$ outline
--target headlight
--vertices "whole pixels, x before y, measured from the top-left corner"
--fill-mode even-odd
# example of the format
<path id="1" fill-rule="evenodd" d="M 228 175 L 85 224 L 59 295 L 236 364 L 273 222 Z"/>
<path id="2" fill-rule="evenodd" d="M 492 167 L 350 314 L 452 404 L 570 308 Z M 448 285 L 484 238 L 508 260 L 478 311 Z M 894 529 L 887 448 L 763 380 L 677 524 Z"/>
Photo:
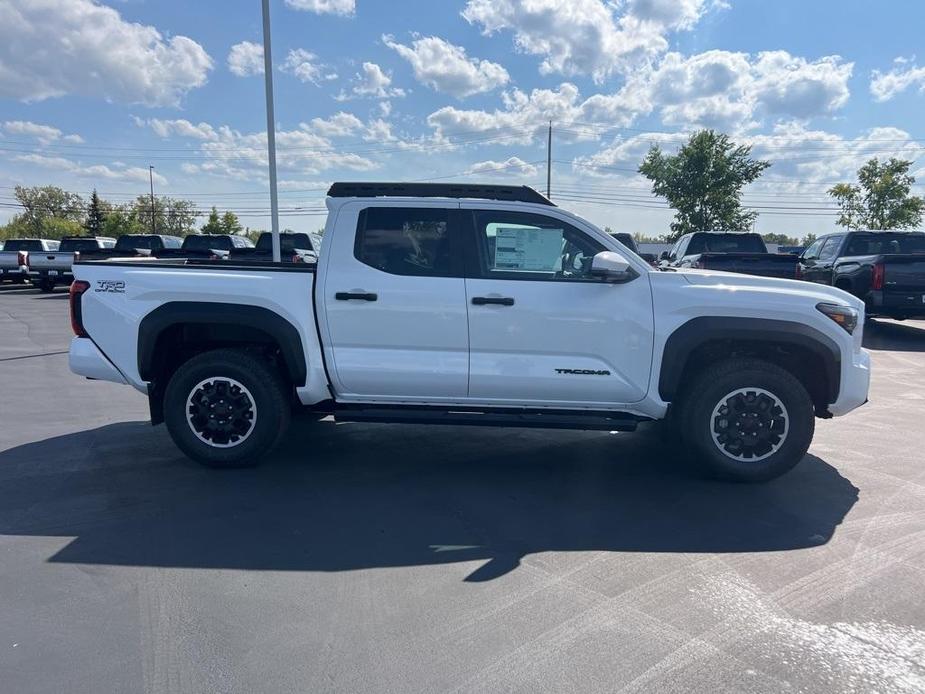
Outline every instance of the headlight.
<path id="1" fill-rule="evenodd" d="M 846 306 L 836 304 L 824 303 L 820 303 L 815 307 L 820 311 L 843 328 L 852 335 L 858 324 L 859 313 L 856 309 Z"/>

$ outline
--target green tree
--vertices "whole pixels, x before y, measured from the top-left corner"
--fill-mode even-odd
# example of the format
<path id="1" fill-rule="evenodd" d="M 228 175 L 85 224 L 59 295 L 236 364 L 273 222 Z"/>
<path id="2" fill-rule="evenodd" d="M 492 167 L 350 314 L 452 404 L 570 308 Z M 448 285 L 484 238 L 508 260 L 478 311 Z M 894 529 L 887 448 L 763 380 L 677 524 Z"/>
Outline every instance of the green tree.
<path id="1" fill-rule="evenodd" d="M 125 234 L 134 234 L 145 233 L 146 230 L 142 228 L 140 224 L 133 215 L 132 205 L 115 207 L 111 208 L 106 215 L 103 221 L 101 235 L 116 238 Z"/>
<path id="2" fill-rule="evenodd" d="M 813 243 L 818 239 L 817 235 L 813 233 L 809 233 L 803 237 L 801 241 L 801 245 L 807 246 L 807 247 Z"/>
<path id="3" fill-rule="evenodd" d="M 236 235 L 242 232 L 243 228 L 237 216 L 232 211 L 226 211 L 221 218 L 221 223 L 222 233 Z"/>
<path id="4" fill-rule="evenodd" d="M 658 145 L 653 145 L 639 168 L 639 172 L 652 181 L 652 193 L 666 199 L 676 211 L 669 241 L 691 231 L 738 230 L 749 228 L 757 217 L 757 212 L 743 210 L 741 203 L 742 188 L 755 180 L 770 166 L 770 162 L 752 159 L 750 146 L 736 145 L 727 136 L 709 129 L 695 133 L 676 155 L 665 155 Z"/>
<path id="5" fill-rule="evenodd" d="M 102 235 L 107 210 L 107 206 L 99 197 L 95 188 L 90 198 L 90 202 L 84 224 L 84 228 L 87 234 L 93 236 L 97 236 Z"/>
<path id="6" fill-rule="evenodd" d="M 212 206 L 209 216 L 205 224 L 201 228 L 201 232 L 204 234 L 223 234 L 224 232 L 221 219 L 215 206 Z"/>
<path id="7" fill-rule="evenodd" d="M 785 246 L 795 246 L 800 245 L 799 239 L 787 235 L 782 233 L 767 233 L 762 235 L 763 240 L 767 243 Z"/>
<path id="8" fill-rule="evenodd" d="M 28 227 L 28 235 L 41 238 L 45 237 L 46 219 L 60 219 L 74 221 L 79 223 L 83 220 L 85 211 L 83 199 L 78 195 L 71 193 L 55 186 L 27 187 L 15 186 L 15 197 L 24 210 L 21 216 L 21 223 Z"/>
<path id="9" fill-rule="evenodd" d="M 154 199 L 153 208 L 151 198 L 145 195 L 140 195 L 131 206 L 130 217 L 132 222 L 142 229 L 142 233 L 155 233 L 180 236 L 184 236 L 194 231 L 198 213 L 195 203 L 189 200 L 177 199 L 162 196 Z M 155 220 L 152 228 L 152 212 Z"/>
<path id="10" fill-rule="evenodd" d="M 916 179 L 908 173 L 913 161 L 891 158 L 882 164 L 878 158 L 872 158 L 857 171 L 858 184 L 840 183 L 832 187 L 828 192 L 838 203 L 841 209 L 837 223 L 849 229 L 889 230 L 916 227 L 921 223 L 925 204 L 925 198 L 911 195 L 911 188 Z"/>

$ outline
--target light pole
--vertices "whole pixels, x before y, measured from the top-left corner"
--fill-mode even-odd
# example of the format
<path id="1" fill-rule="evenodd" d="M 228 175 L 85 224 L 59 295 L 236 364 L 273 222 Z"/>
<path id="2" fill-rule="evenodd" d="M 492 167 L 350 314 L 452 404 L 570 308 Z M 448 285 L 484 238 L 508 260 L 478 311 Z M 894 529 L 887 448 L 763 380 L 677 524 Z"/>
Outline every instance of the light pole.
<path id="1" fill-rule="evenodd" d="M 281 250 L 280 246 L 276 156 L 274 103 L 273 88 L 269 0 L 262 0 L 263 26 L 263 38 L 266 100 L 269 175 L 271 206 L 272 256 L 274 262 L 281 262 Z"/>
<path id="2" fill-rule="evenodd" d="M 153 174 L 154 166 L 149 164 L 150 199 L 151 207 L 151 224 L 152 234 L 156 234 L 156 223 L 155 204 L 153 182 Z"/>

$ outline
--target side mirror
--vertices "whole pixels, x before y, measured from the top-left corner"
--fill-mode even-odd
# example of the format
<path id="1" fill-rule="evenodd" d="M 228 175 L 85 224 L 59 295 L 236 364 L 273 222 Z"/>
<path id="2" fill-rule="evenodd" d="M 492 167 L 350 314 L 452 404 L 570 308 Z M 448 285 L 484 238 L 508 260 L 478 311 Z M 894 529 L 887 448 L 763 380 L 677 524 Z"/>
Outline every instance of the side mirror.
<path id="1" fill-rule="evenodd" d="M 665 261 L 669 260 L 670 256 L 669 251 L 662 251 L 660 255 L 659 256 L 659 260 L 664 261 Z"/>
<path id="2" fill-rule="evenodd" d="M 619 253 L 614 251 L 604 251 L 595 255 L 592 259 L 590 270 L 590 275 L 615 283 L 626 282 L 635 278 L 637 274 L 630 265 L 626 258 Z"/>

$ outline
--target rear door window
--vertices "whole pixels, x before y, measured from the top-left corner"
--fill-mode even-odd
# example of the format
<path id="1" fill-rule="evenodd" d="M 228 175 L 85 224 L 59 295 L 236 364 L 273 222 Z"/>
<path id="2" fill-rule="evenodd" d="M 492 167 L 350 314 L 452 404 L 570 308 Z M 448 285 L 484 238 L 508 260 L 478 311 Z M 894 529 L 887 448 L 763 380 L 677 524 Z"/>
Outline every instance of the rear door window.
<path id="1" fill-rule="evenodd" d="M 450 209 L 436 208 L 370 207 L 362 211 L 359 218 L 354 250 L 355 258 L 365 264 L 386 273 L 398 275 L 456 277 L 461 276 L 461 257 L 453 249 L 456 244 L 451 237 Z"/>

